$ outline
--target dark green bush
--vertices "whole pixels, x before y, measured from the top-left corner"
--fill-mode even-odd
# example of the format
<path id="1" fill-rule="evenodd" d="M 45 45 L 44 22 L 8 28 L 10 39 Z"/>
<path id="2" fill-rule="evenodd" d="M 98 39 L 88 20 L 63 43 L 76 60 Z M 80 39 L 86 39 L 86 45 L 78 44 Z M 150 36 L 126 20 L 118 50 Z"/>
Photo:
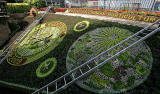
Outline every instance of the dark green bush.
<path id="1" fill-rule="evenodd" d="M 11 31 L 18 31 L 16 30 L 20 29 L 20 27 L 17 23 L 13 22 L 14 23 L 9 23 L 9 27 Z"/>
<path id="2" fill-rule="evenodd" d="M 8 12 L 11 13 L 22 13 L 29 12 L 30 8 L 31 8 L 30 5 L 7 5 L 8 9 Z"/>
<path id="3" fill-rule="evenodd" d="M 33 3 L 31 3 L 31 6 L 34 6 L 39 9 L 40 8 L 46 7 L 45 1 L 43 0 L 38 0 Z"/>

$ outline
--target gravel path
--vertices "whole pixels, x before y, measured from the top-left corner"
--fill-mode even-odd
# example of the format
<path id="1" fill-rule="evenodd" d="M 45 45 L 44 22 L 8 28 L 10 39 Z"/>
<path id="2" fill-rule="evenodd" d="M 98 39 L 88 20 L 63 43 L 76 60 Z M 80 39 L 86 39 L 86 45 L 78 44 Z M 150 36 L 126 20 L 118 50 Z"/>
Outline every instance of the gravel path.
<path id="1" fill-rule="evenodd" d="M 141 21 L 134 21 L 123 19 L 110 17 L 102 16 L 93 15 L 81 14 L 77 14 L 73 13 L 75 14 L 71 13 L 57 12 L 58 13 L 54 13 L 60 15 L 75 16 L 79 16 L 85 18 L 95 19 L 109 21 L 113 22 L 117 22 L 121 24 L 125 24 L 130 25 L 141 27 L 145 27 L 153 23 L 139 22 Z M 158 26 L 159 25 L 155 25 L 150 28 L 154 29 L 158 27 Z M 40 13 L 42 13 L 41 11 Z"/>

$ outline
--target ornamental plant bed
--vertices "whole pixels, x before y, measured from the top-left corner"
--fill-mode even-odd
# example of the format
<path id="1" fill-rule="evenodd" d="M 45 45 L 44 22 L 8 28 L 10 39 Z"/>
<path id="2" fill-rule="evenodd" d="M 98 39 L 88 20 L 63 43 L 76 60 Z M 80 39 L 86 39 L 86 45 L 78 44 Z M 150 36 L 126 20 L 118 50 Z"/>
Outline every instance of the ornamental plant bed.
<path id="1" fill-rule="evenodd" d="M 74 31 L 76 32 L 80 32 L 86 30 L 89 26 L 90 22 L 88 21 L 82 21 L 78 23 L 74 26 Z"/>
<path id="2" fill-rule="evenodd" d="M 147 77 L 150 73 L 152 65 L 153 60 L 151 54 L 150 48 L 146 45 L 147 44 L 143 42 L 139 44 L 130 49 L 124 53 L 113 59 L 98 69 L 93 73 L 89 75 L 84 79 L 80 80 L 76 82 L 79 86 L 87 90 L 91 91 L 95 93 L 104 93 L 102 94 L 111 93 L 118 93 L 125 92 L 134 88 L 139 85 L 144 81 L 148 78 Z M 70 71 L 75 67 L 79 66 L 85 62 L 98 55 L 102 52 L 107 50 L 125 39 L 129 36 L 133 34 L 133 33 L 125 29 L 123 29 L 115 27 L 106 27 L 104 28 L 98 28 L 92 31 L 86 33 L 77 39 L 74 43 L 69 50 L 68 55 L 66 61 L 66 66 L 68 71 Z M 115 50 L 119 53 L 120 49 L 124 48 L 129 45 L 125 43 L 122 47 L 118 47 L 113 50 L 110 51 L 110 53 L 106 53 L 102 55 L 98 58 L 90 63 L 94 66 L 97 64 L 101 63 L 106 60 L 108 56 L 113 56 L 113 53 L 115 53 Z M 87 68 L 88 67 L 84 68 L 84 67 L 80 69 L 84 72 L 86 72 Z M 74 75 L 75 76 L 80 74 L 80 72 L 75 72 Z M 93 86 L 87 84 L 92 83 Z M 137 41 L 138 38 L 133 39 Z M 98 87 L 99 88 L 94 88 L 94 87 Z"/>
<path id="3" fill-rule="evenodd" d="M 58 15 L 49 14 L 44 17 L 43 24 L 49 23 L 51 22 L 52 23 L 56 21 L 59 21 L 67 25 L 67 30 L 66 34 L 62 33 L 59 37 L 64 36 L 63 40 L 60 42 L 58 42 L 58 45 L 48 53 L 44 53 L 42 57 L 42 55 L 39 56 L 42 58 L 38 58 L 30 63 L 19 66 L 12 65 L 5 61 L 0 65 L 0 84 L 3 88 L 3 86 L 9 87 L 20 90 L 23 90 L 23 92 L 27 92 L 27 94 L 32 94 L 29 92 L 32 92 L 37 89 L 40 88 L 66 73 L 67 73 L 66 65 L 68 62 L 68 60 L 66 64 L 66 61 L 67 54 L 70 48 L 77 39 L 79 44 L 79 47 L 71 48 L 73 51 L 78 49 L 80 51 L 81 47 L 85 47 L 84 43 L 87 43 L 92 41 L 87 41 L 89 36 L 83 41 L 84 40 L 79 37 L 81 36 L 88 32 L 97 29 L 95 28 L 110 27 L 116 26 L 115 27 L 127 30 L 131 32 L 135 32 L 141 30 L 142 28 L 137 27 L 129 25 L 123 25 L 118 23 L 102 21 L 98 20 L 87 19 L 79 17 L 74 17 Z M 158 57 L 160 50 L 158 49 L 160 45 L 159 41 L 156 41 L 159 39 L 155 37 L 158 36 L 158 33 L 147 40 L 146 41 L 147 45 L 152 49 L 154 60 L 151 76 L 149 76 L 147 80 L 141 85 L 136 88 L 126 92 L 128 93 L 141 94 L 145 94 L 144 91 L 148 93 L 146 94 L 152 94 L 150 93 L 157 94 L 155 90 L 147 91 L 146 88 L 157 88 L 159 85 L 159 83 L 154 83 L 154 81 L 158 81 L 158 76 L 154 74 L 158 74 L 160 70 L 157 66 L 159 65 L 158 61 L 160 61 L 160 58 Z M 41 78 L 37 77 L 36 72 L 37 69 L 41 63 L 42 63 L 49 58 L 56 58 L 57 64 L 57 66 L 51 74 L 43 78 Z M 67 88 L 62 92 L 58 93 L 61 94 L 75 94 L 76 91 L 80 94 L 92 94 L 94 93 L 84 90 L 86 89 L 81 88 L 75 84 L 74 84 Z M 115 70 L 108 65 L 110 67 L 105 67 L 101 68 L 101 71 L 107 75 L 111 77 L 115 75 L 120 69 L 124 69 L 127 67 L 132 67 L 131 65 L 127 64 L 123 67 L 120 67 Z M 102 86 L 97 87 L 94 83 L 90 82 L 86 82 L 86 85 L 97 89 L 104 88 L 102 87 L 106 85 L 103 83 L 112 83 L 109 81 L 104 80 L 96 81 L 95 80 L 95 79 L 99 79 L 99 76 L 95 75 L 94 75 L 90 77 L 90 78 L 97 83 L 101 85 Z M 76 23 L 83 21 L 87 21 L 86 20 L 90 22 L 90 25 L 87 30 L 85 30 L 82 32 L 75 32 L 73 29 Z M 135 69 L 134 71 L 136 71 L 141 74 L 145 74 L 145 71 L 140 71 L 144 69 L 140 66 L 138 64 L 136 68 L 134 65 Z M 136 79 L 133 76 L 129 77 L 126 83 L 129 83 L 126 85 L 133 85 L 133 81 Z M 116 84 L 113 84 L 114 88 L 116 88 L 120 86 L 124 88 L 125 87 L 123 83 L 117 80 Z M 90 51 L 92 49 L 88 47 L 85 50 L 86 56 L 94 54 L 92 53 L 94 52 Z M 126 62 L 128 59 L 127 55 L 129 54 L 125 54 L 121 56 L 122 60 L 120 61 Z M 15 52 L 19 54 L 17 54 L 11 57 L 14 57 L 19 58 L 21 54 L 19 52 Z M 38 35 L 42 37 L 40 31 L 36 37 L 35 37 L 37 40 L 40 39 Z M 36 47 L 36 43 L 26 48 L 32 48 Z M 79 57 L 81 55 L 74 55 L 74 53 L 69 54 L 71 57 L 75 56 Z M 23 58 L 25 61 L 25 58 L 29 59 L 31 58 L 27 58 L 27 54 L 23 54 Z M 35 53 L 32 57 L 40 53 L 36 52 L 37 51 L 36 49 Z M 58 26 L 62 28 L 59 30 L 65 30 L 65 28 L 61 26 Z M 146 55 L 141 54 L 143 56 L 139 55 L 139 56 L 136 60 L 141 57 Z M 45 30 L 47 30 L 51 31 L 51 35 L 52 33 L 51 28 L 49 28 Z M 54 89 L 54 85 L 53 87 L 48 90 L 51 91 Z M 27 18 L 29 22 L 33 18 Z M 77 63 L 71 61 L 70 63 L 72 63 L 76 65 Z M 108 70 L 107 72 L 103 70 L 107 68 Z M 53 27 L 51 26 L 53 25 L 49 24 L 47 25 Z M 32 37 L 34 37 L 33 33 L 32 32 Z M 82 53 L 81 56 L 86 57 L 82 55 L 84 53 Z M 12 60 L 15 60 L 15 58 L 12 58 Z M 103 61 L 99 61 L 100 64 Z M 122 73 L 123 75 L 123 71 L 119 71 Z M 72 78 L 69 77 L 67 80 Z M 46 37 L 50 37 L 48 36 L 46 34 Z M 109 72 L 108 71 L 112 71 L 112 72 L 113 73 Z M 48 49 L 46 48 L 46 50 L 50 50 Z M 92 65 L 89 66 L 93 66 L 93 63 Z M 53 45 L 50 46 L 53 47 Z M 48 62 L 47 65 L 49 65 Z M 47 39 L 46 42 L 48 41 Z M 154 50 L 157 49 L 159 50 Z M 150 83 L 152 84 L 147 84 Z"/>
<path id="4" fill-rule="evenodd" d="M 102 10 L 101 11 L 94 9 L 76 9 L 74 8 L 72 9 L 73 8 L 69 9 L 70 13 L 74 13 L 87 14 L 93 15 L 106 16 L 118 18 L 127 19 L 127 20 L 140 21 L 152 23 L 159 19 L 159 17 L 151 16 L 137 15 L 136 15 L 134 11 L 132 13 L 124 12 L 119 13 L 111 12 L 106 12 Z M 144 13 L 142 12 L 137 12 L 140 13 Z"/>
<path id="5" fill-rule="evenodd" d="M 55 21 L 57 22 L 52 22 L 38 25 L 38 26 L 33 29 L 32 30 L 24 40 L 20 43 L 18 47 L 16 47 L 14 52 L 12 54 L 11 53 L 7 59 L 8 63 L 15 66 L 21 66 L 32 62 L 42 57 L 46 54 L 50 52 L 52 50 L 62 41 L 66 34 L 67 28 L 65 24 L 59 21 Z M 25 58 L 25 63 L 23 59 L 23 58 Z M 20 62 L 17 62 L 18 61 Z"/>
<path id="6" fill-rule="evenodd" d="M 53 10 L 56 12 L 64 12 L 68 9 L 66 8 L 58 8 L 57 10 L 57 8 Z"/>
<path id="7" fill-rule="evenodd" d="M 31 6 L 27 3 L 7 3 L 8 11 L 10 13 L 20 13 L 29 12 Z"/>
<path id="8" fill-rule="evenodd" d="M 55 8 L 54 11 L 57 12 L 64 12 L 68 9 L 66 8 Z M 40 8 L 39 11 L 45 11 L 46 9 L 46 7 L 42 8 Z"/>
<path id="9" fill-rule="evenodd" d="M 56 58 L 50 58 L 46 60 L 40 64 L 36 70 L 36 73 L 37 77 L 42 78 L 49 76 L 52 72 L 53 74 L 53 72 L 55 69 L 57 65 L 57 61 Z"/>

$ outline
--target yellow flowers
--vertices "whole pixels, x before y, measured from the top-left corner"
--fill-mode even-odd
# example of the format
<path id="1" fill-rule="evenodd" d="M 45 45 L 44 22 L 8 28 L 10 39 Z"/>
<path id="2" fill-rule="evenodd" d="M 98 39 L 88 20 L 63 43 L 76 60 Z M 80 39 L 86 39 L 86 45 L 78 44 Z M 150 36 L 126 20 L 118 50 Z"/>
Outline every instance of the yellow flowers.
<path id="1" fill-rule="evenodd" d="M 16 6 L 21 5 L 30 5 L 27 3 L 7 3 L 7 5 L 12 5 Z"/>

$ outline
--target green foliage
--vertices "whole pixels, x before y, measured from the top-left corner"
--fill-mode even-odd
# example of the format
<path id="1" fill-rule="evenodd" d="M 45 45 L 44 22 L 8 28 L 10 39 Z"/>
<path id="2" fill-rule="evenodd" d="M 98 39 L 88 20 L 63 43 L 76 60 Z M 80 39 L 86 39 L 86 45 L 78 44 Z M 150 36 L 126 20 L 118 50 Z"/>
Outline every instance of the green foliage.
<path id="1" fill-rule="evenodd" d="M 92 54 L 94 52 L 91 51 L 91 47 L 87 47 L 86 44 L 88 41 L 90 37 L 87 33 L 86 35 L 83 39 L 79 39 L 77 43 L 75 44 L 77 45 L 71 48 L 69 53 L 68 54 L 69 57 L 76 60 L 77 61 L 83 57 L 85 57 L 82 59 L 86 60 L 84 59 L 87 58 L 88 54 Z"/>
<path id="2" fill-rule="evenodd" d="M 89 81 L 88 82 L 84 82 L 83 84 L 91 88 L 100 90 L 104 87 L 100 86 L 96 86 L 93 82 Z"/>
<path id="3" fill-rule="evenodd" d="M 44 28 L 48 28 L 44 25 L 46 24 L 43 24 L 43 28 L 40 28 L 43 30 L 39 31 L 36 31 L 36 28 L 40 26 L 42 25 L 40 25 L 38 26 L 33 29 L 28 35 L 29 36 L 25 38 L 16 49 L 15 53 L 14 53 L 17 58 L 16 57 L 17 61 L 19 58 L 27 58 L 27 61 L 25 63 L 21 64 L 15 63 L 17 64 L 12 64 L 9 62 L 8 63 L 12 65 L 19 66 L 27 64 L 32 62 L 44 56 L 54 49 L 63 39 L 65 36 L 65 35 L 61 37 L 59 36 L 63 33 L 61 32 L 66 32 L 65 30 L 67 29 L 64 29 L 64 31 L 62 31 L 62 29 L 58 26 L 61 25 L 63 29 L 64 28 L 67 26 L 61 22 L 56 21 L 58 22 L 52 22 L 52 25 L 56 25 L 52 27 L 48 27 L 53 29 L 55 30 L 47 31 L 44 32 Z M 53 33 L 57 32 L 60 34 L 55 34 L 54 37 L 49 37 L 51 36 L 47 33 L 50 33 L 52 35 L 51 33 Z M 42 38 L 36 37 L 35 33 L 36 35 L 38 32 L 41 37 Z M 49 41 L 45 41 L 48 39 L 46 38 L 50 38 L 50 43 L 46 43 Z M 10 58 L 6 58 L 8 59 Z M 7 60 L 9 61 L 11 60 Z"/>
<path id="4" fill-rule="evenodd" d="M 70 58 L 74 58 L 74 52 L 72 51 L 71 52 L 70 51 L 68 55 Z"/>
<path id="5" fill-rule="evenodd" d="M 94 73 L 94 75 L 93 73 L 90 77 L 92 81 L 93 79 L 93 83 L 94 82 L 97 84 L 103 86 L 101 87 L 105 87 L 110 81 L 111 80 L 103 80 L 101 77 Z"/>
<path id="6" fill-rule="evenodd" d="M 126 87 L 125 83 L 124 83 L 119 80 L 114 83 L 113 84 L 113 89 L 116 90 L 124 89 Z"/>
<path id="7" fill-rule="evenodd" d="M 4 53 L 3 52 L 3 48 L 1 51 L 0 49 L 0 54 Z"/>
<path id="8" fill-rule="evenodd" d="M 129 68 L 133 68 L 135 66 L 132 64 L 124 64 L 124 67 L 125 69 Z"/>
<path id="9" fill-rule="evenodd" d="M 123 53 L 117 57 L 118 59 L 123 61 L 123 63 L 126 63 L 128 61 L 129 57 L 126 53 Z"/>
<path id="10" fill-rule="evenodd" d="M 127 84 L 128 86 L 132 86 L 134 84 L 135 78 L 134 76 L 130 76 L 128 79 Z"/>
<path id="11" fill-rule="evenodd" d="M 109 62 L 107 63 L 100 68 L 100 71 L 105 75 L 109 77 L 113 77 L 116 73 L 113 68 L 111 62 Z"/>
<path id="12" fill-rule="evenodd" d="M 49 76 L 54 70 L 55 69 L 57 65 L 57 61 L 56 58 L 50 58 L 46 60 L 39 65 L 36 71 L 36 73 L 37 77 L 42 78 Z"/>
<path id="13" fill-rule="evenodd" d="M 105 61 L 104 59 L 100 60 L 99 59 L 98 63 L 101 63 Z"/>
<path id="14" fill-rule="evenodd" d="M 14 23 L 9 23 L 9 27 L 11 31 L 16 31 L 21 28 L 20 27 L 17 23 L 12 22 Z"/>
<path id="15" fill-rule="evenodd" d="M 36 8 L 39 8 L 37 9 L 42 8 L 46 6 L 45 4 L 45 1 L 43 0 L 33 0 L 31 3 L 32 6 L 36 6 Z"/>
<path id="16" fill-rule="evenodd" d="M 29 6 L 31 5 L 7 5 L 8 8 L 8 12 L 11 13 L 22 13 L 29 12 L 31 7 Z"/>
<path id="17" fill-rule="evenodd" d="M 120 42 L 125 39 L 133 33 L 128 32 L 127 30 L 115 27 L 110 27 L 106 28 L 98 29 L 99 33 L 95 34 L 91 34 L 93 35 L 94 43 L 92 49 L 97 51 L 97 54 L 95 55 L 97 55 L 104 51 L 105 50 L 106 50 L 112 47 Z M 110 55 L 113 55 L 115 52 L 113 49 L 110 53 Z M 119 51 L 120 49 L 120 47 L 117 47 L 116 50 Z M 125 58 L 122 59 L 125 60 Z"/>
<path id="18" fill-rule="evenodd" d="M 136 60 L 137 63 L 140 59 L 141 59 L 145 61 L 145 63 L 149 64 L 147 63 L 149 63 L 149 59 L 150 57 L 148 53 L 146 52 L 140 52 L 137 56 L 135 60 Z"/>
<path id="19" fill-rule="evenodd" d="M 147 69 L 145 69 L 145 67 L 141 65 L 137 65 L 136 68 L 136 73 L 139 73 L 137 74 L 144 76 L 142 75 L 146 75 L 147 71 Z"/>
<path id="20" fill-rule="evenodd" d="M 77 62 L 74 62 L 70 60 L 67 60 L 67 63 L 72 64 L 76 67 L 78 66 Z"/>
<path id="21" fill-rule="evenodd" d="M 132 62 L 133 65 L 137 64 L 136 63 L 136 59 L 131 56 L 130 57 L 130 58 Z"/>
<path id="22" fill-rule="evenodd" d="M 88 47 L 84 50 L 88 53 L 86 54 L 93 54 L 93 52 L 92 52 L 90 47 Z"/>
<path id="23" fill-rule="evenodd" d="M 54 8 L 57 9 L 55 8 L 60 8 L 60 6 L 61 5 L 57 4 L 57 2 L 54 3 Z"/>

